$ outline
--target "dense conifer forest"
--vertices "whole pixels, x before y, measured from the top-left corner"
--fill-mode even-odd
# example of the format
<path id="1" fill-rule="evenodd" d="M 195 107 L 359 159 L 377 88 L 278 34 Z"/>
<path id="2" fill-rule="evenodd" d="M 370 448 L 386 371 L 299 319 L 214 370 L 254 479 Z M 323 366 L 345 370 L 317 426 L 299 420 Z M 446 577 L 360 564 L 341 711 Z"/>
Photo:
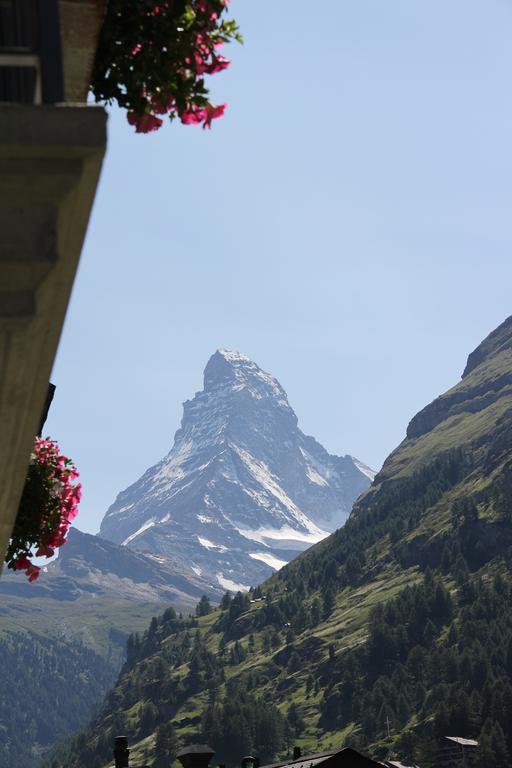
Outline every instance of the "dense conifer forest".
<path id="1" fill-rule="evenodd" d="M 112 666 L 103 658 L 78 642 L 49 639 L 28 632 L 13 634 L 6 633 L 0 637 L 0 677 L 3 692 L 0 698 L 0 765 L 4 768 L 32 768 L 39 764 L 38 754 L 33 752 L 32 745 L 37 743 L 41 753 L 58 738 L 62 738 L 77 730 L 82 722 L 93 714 L 99 698 L 107 686 L 114 682 L 115 676 Z M 16 692 L 16 696 L 9 696 L 10 691 Z M 84 667 L 91 671 L 84 674 Z"/>
<path id="2" fill-rule="evenodd" d="M 343 742 L 378 756 L 397 755 L 416 761 L 423 768 L 433 767 L 438 736 L 454 734 L 481 740 L 482 768 L 492 755 L 496 768 L 507 768 L 512 750 L 512 627 L 510 570 L 512 555 L 508 510 L 499 509 L 494 519 L 484 519 L 475 500 L 458 500 L 451 509 L 449 526 L 433 545 L 418 550 L 401 539 L 392 544 L 398 517 L 414 520 L 470 469 L 466 455 L 456 452 L 436 460 L 433 467 L 412 478 L 399 492 L 393 488 L 384 499 L 392 512 L 386 516 L 362 512 L 328 542 L 297 561 L 265 585 L 246 594 L 225 595 L 220 610 L 212 611 L 203 601 L 193 617 L 181 618 L 171 609 L 152 621 L 146 633 L 129 638 L 127 664 L 90 733 L 77 737 L 67 758 L 71 765 L 99 768 L 107 763 L 114 734 L 124 732 L 143 744 L 148 756 L 159 753 L 162 727 L 173 728 L 168 758 L 186 741 L 207 740 L 227 764 L 235 765 L 240 755 L 254 750 L 264 761 L 287 752 L 295 741 L 321 749 Z M 369 578 L 375 578 L 378 558 L 372 548 L 384 538 L 390 543 L 396 579 L 406 562 L 411 585 L 401 587 L 393 598 L 380 601 L 368 611 L 360 641 L 346 648 L 333 629 L 339 619 L 340 596 L 354 600 Z M 496 496 L 488 497 L 488 504 L 500 508 Z M 481 548 L 487 536 L 494 546 Z M 56 759 L 52 766 L 69 765 Z M 500 530 L 497 537 L 486 529 Z"/>

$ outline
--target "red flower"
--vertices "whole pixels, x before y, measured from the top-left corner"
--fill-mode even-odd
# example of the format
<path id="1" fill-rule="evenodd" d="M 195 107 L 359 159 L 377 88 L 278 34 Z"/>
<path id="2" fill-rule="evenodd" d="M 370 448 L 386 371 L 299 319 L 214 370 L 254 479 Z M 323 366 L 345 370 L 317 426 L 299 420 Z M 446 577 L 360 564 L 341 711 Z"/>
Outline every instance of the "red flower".
<path id="1" fill-rule="evenodd" d="M 42 544 L 36 552 L 36 557 L 46 557 L 48 558 L 53 556 L 54 554 L 54 549 L 46 544 Z"/>
<path id="2" fill-rule="evenodd" d="M 135 127 L 137 133 L 148 133 L 159 129 L 163 123 L 161 119 L 151 114 L 138 115 L 134 112 L 129 112 L 127 116 L 128 122 Z"/>
<path id="3" fill-rule="evenodd" d="M 175 105 L 174 96 L 167 94 L 159 93 L 153 96 L 151 103 L 152 109 L 156 114 L 165 114 L 170 112 L 174 109 Z"/>
<path id="4" fill-rule="evenodd" d="M 40 571 L 40 567 L 30 564 L 28 568 L 27 567 L 26 572 L 29 582 L 31 582 L 35 581 L 39 577 Z"/>

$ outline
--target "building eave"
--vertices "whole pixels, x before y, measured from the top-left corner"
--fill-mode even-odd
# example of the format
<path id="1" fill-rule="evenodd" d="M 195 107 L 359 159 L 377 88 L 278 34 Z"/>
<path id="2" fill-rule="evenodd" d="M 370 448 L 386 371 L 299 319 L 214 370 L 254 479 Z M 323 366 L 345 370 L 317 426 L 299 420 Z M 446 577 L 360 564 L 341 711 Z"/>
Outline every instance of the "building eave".
<path id="1" fill-rule="evenodd" d="M 104 108 L 81 105 L 44 106 L 0 104 L 0 219 L 2 234 L 0 245 L 0 420 L 2 439 L 0 449 L 0 556 L 3 561 L 16 516 L 34 437 L 37 432 L 47 392 L 48 384 L 94 199 L 106 145 L 106 114 Z"/>

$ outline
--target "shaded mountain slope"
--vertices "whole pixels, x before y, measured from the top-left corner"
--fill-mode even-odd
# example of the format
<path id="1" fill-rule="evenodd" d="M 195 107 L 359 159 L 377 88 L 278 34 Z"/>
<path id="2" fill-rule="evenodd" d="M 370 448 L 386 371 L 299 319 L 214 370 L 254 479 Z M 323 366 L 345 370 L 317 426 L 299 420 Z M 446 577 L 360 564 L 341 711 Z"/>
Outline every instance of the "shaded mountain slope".
<path id="1" fill-rule="evenodd" d="M 0 678 L 9 695 L 3 696 L 0 706 L 0 764 L 4 768 L 29 768 L 38 764 L 40 754 L 61 738 L 75 731 L 90 717 L 108 689 L 114 682 L 124 658 L 127 637 L 133 632 L 145 628 L 153 614 L 172 604 L 188 610 L 198 601 L 204 586 L 197 577 L 196 586 L 182 575 L 170 566 L 72 528 L 67 544 L 61 549 L 58 559 L 49 564 L 36 583 L 30 585 L 22 574 L 4 573 L 0 581 Z"/>
<path id="2" fill-rule="evenodd" d="M 475 351 L 462 382 L 414 418 L 405 440 L 387 460 L 373 487 L 357 502 L 346 526 L 301 555 L 250 594 L 224 598 L 221 609 L 198 619 L 181 621 L 168 613 L 152 623 L 142 638 L 130 640 L 128 661 L 91 728 L 72 743 L 63 763 L 71 768 L 107 766 L 111 738 L 122 731 L 131 735 L 136 762 L 152 760 L 157 727 L 172 722 L 181 742 L 207 739 L 229 765 L 251 750 L 282 756 L 294 741 L 315 752 L 348 743 L 379 758 L 390 757 L 427 768 L 435 767 L 437 737 L 456 734 L 481 740 L 478 767 L 510 768 L 512 749 L 512 584 L 512 411 L 507 380 L 511 370 L 512 326 L 510 319 Z M 269 716 L 272 723 L 267 742 L 259 736 Z"/>

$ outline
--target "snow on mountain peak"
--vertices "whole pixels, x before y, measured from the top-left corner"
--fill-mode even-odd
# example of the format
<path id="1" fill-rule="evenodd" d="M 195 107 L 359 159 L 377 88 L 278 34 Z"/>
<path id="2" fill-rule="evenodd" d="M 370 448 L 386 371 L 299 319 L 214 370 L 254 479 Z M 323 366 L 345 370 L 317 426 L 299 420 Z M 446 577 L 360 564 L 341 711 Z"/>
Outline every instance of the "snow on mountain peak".
<path id="1" fill-rule="evenodd" d="M 204 391 L 206 392 L 227 386 L 239 391 L 243 389 L 258 398 L 268 397 L 275 398 L 281 405 L 289 408 L 286 393 L 278 381 L 272 376 L 264 371 L 246 355 L 237 351 L 226 350 L 221 348 L 216 351 L 209 360 L 204 371 Z"/>
<path id="2" fill-rule="evenodd" d="M 101 526 L 101 535 L 131 548 L 155 555 L 175 558 L 210 582 L 214 590 L 229 584 L 257 584 L 312 543 L 320 540 L 346 520 L 355 499 L 370 485 L 370 470 L 353 458 L 332 456 L 311 437 L 305 436 L 298 427 L 297 418 L 280 383 L 240 352 L 218 349 L 209 360 L 204 371 L 204 389 L 184 404 L 183 418 L 170 453 L 121 494 L 107 512 Z"/>
<path id="3" fill-rule="evenodd" d="M 251 364 L 251 360 L 244 354 L 238 351 L 229 350 L 224 348 L 219 348 L 215 353 L 220 355 L 227 361 L 233 363 L 247 363 Z"/>

